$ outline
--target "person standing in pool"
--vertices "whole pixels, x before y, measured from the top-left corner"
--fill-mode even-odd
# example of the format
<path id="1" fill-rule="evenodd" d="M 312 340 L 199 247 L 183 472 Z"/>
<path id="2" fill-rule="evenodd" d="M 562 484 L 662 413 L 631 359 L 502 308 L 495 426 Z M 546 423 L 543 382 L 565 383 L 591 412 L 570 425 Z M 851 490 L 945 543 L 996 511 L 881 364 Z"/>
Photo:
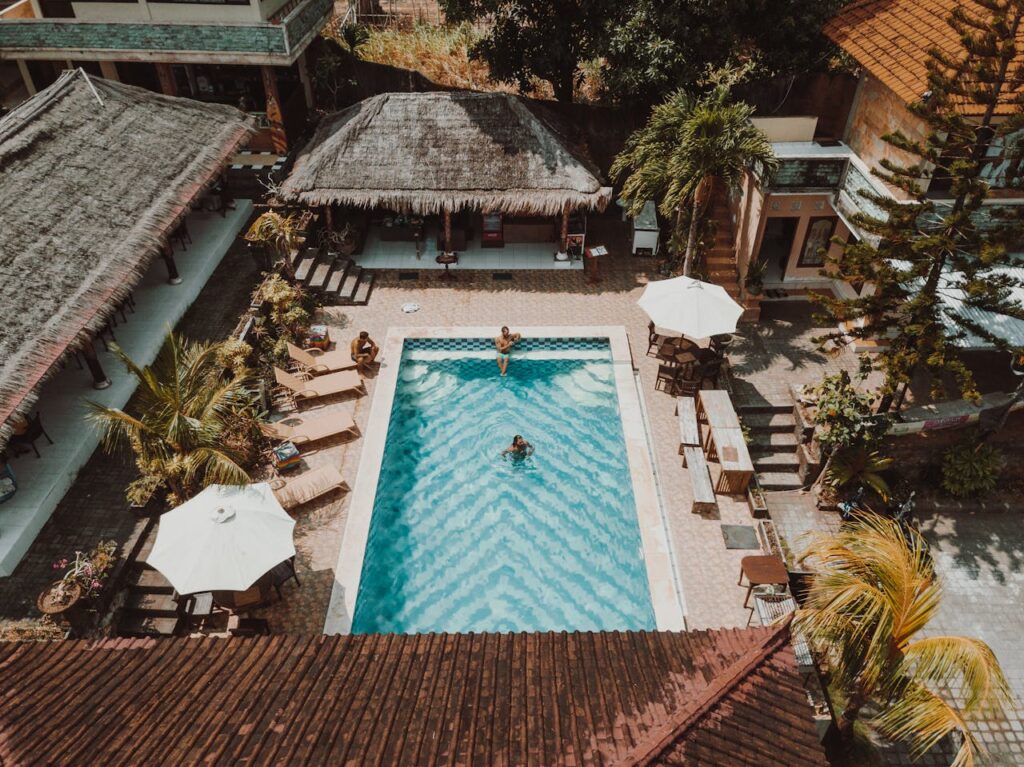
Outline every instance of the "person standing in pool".
<path id="1" fill-rule="evenodd" d="M 517 333 L 511 333 L 507 326 L 501 327 L 501 334 L 495 338 L 495 342 L 497 351 L 497 363 L 502 377 L 506 375 L 510 357 L 511 347 L 521 339 L 521 334 Z"/>
<path id="2" fill-rule="evenodd" d="M 510 455 L 514 458 L 524 458 L 533 454 L 534 450 L 533 446 L 521 435 L 518 434 L 513 437 L 512 444 L 502 452 L 502 456 Z"/>

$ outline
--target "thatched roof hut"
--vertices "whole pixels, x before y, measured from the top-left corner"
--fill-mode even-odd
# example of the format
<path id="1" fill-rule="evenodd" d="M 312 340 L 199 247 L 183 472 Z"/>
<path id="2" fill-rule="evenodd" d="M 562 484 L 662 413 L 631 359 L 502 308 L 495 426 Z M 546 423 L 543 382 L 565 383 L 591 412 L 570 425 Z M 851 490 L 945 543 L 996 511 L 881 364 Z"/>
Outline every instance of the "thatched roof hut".
<path id="1" fill-rule="evenodd" d="M 107 322 L 110 314 L 140 279 L 178 222 L 186 215 L 201 190 L 216 179 L 226 161 L 251 132 L 249 119 L 235 108 L 170 97 L 85 75 L 79 70 L 66 72 L 53 84 L 0 119 L 0 383 L 0 445 L 10 436 L 9 418 L 16 413 L 27 414 L 37 398 L 40 385 L 69 348 L 86 341 Z"/>
<path id="2" fill-rule="evenodd" d="M 510 94 L 451 91 L 418 93 L 387 93 L 372 97 L 324 119 L 283 185 L 283 198 L 315 206 L 333 204 L 388 208 L 426 214 L 470 208 L 525 215 L 555 215 L 568 206 L 573 209 L 603 209 L 611 197 L 611 189 L 602 185 L 597 169 L 558 131 L 540 107 Z"/>

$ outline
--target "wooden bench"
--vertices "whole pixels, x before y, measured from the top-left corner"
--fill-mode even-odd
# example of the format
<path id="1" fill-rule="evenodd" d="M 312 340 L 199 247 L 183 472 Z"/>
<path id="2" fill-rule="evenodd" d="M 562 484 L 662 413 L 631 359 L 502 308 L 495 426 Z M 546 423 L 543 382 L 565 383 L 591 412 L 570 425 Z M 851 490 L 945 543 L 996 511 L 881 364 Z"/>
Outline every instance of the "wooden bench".
<path id="1" fill-rule="evenodd" d="M 698 421 L 696 413 L 696 404 L 694 398 L 688 397 L 677 398 L 676 412 L 679 430 L 679 454 L 684 455 L 684 448 L 701 445 Z"/>
<path id="2" fill-rule="evenodd" d="M 692 488 L 693 500 L 692 512 L 696 513 L 717 510 L 717 503 L 715 493 L 707 463 L 702 449 L 698 446 L 683 447 L 684 463 L 688 470 Z"/>

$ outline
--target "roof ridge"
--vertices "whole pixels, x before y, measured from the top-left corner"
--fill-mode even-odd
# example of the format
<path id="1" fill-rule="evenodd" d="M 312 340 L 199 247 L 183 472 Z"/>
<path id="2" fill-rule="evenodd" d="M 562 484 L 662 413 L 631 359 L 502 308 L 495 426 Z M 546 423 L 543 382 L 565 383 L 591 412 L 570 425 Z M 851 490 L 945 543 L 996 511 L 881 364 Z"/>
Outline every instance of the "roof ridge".
<path id="1" fill-rule="evenodd" d="M 640 741 L 632 751 L 615 764 L 625 767 L 641 767 L 652 764 L 657 757 L 690 729 L 713 708 L 717 705 L 753 672 L 787 643 L 790 637 L 789 627 L 793 616 L 787 616 L 760 644 L 745 652 L 722 672 L 716 675 L 702 697 L 696 704 L 677 715 L 668 719 L 664 725 L 653 729 L 647 737 Z"/>

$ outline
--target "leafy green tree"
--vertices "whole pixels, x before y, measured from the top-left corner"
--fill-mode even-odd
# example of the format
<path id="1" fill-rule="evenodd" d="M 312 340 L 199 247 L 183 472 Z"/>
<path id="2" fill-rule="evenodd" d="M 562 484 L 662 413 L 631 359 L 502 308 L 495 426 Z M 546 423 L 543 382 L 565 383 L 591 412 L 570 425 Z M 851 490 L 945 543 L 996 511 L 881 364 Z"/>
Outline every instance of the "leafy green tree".
<path id="1" fill-rule="evenodd" d="M 1002 268 L 1013 263 L 1006 246 L 1019 243 L 1024 231 L 1020 216 L 996 220 L 994 226 L 978 226 L 982 205 L 991 190 L 983 177 L 986 156 L 995 139 L 1012 147 L 1015 133 L 1024 127 L 1024 79 L 1015 60 L 1024 31 L 1024 0 L 974 0 L 956 8 L 948 21 L 963 44 L 959 57 L 932 51 L 927 63 L 930 92 L 909 109 L 927 125 L 927 138 L 916 142 L 899 131 L 883 139 L 916 159 L 908 166 L 884 160 L 875 174 L 907 195 L 905 203 L 875 194 L 864 195 L 883 210 L 884 216 L 858 215 L 855 223 L 876 237 L 877 245 L 866 239 L 849 245 L 830 267 L 840 279 L 872 285 L 859 298 L 822 300 L 832 318 L 844 324 L 844 331 L 827 335 L 824 340 L 837 340 L 844 336 L 886 338 L 889 346 L 876 357 L 885 374 L 880 411 L 887 411 L 919 371 L 928 371 L 935 397 L 952 394 L 946 390 L 945 375 L 951 375 L 961 395 L 974 398 L 978 393 L 972 374 L 959 355 L 960 342 L 971 333 L 1005 350 L 1005 340 L 964 313 L 948 311 L 944 298 L 962 298 L 967 307 L 1024 319 L 1024 307 L 1011 300 L 1010 289 L 1018 285 Z M 940 201 L 925 192 L 927 185 L 936 177 L 949 183 L 950 199 Z M 963 104 L 977 104 L 982 114 L 972 119 L 963 114 Z"/>
<path id="2" fill-rule="evenodd" d="M 612 0 L 439 0 L 447 21 L 457 23 L 468 21 L 487 21 L 490 25 L 489 31 L 471 48 L 471 56 L 487 63 L 492 81 L 517 85 L 524 94 L 533 91 L 535 78 L 549 82 L 558 101 L 571 102 L 576 86 L 582 78 L 581 63 L 593 59 L 603 52 L 607 21 L 616 6 Z"/>
<path id="3" fill-rule="evenodd" d="M 708 66 L 719 67 L 736 57 L 758 63 L 759 75 L 770 76 L 800 72 L 819 64 L 831 55 L 832 47 L 820 31 L 823 24 L 846 0 L 645 0 L 644 0 L 632 0 L 620 4 L 610 26 L 608 44 L 603 54 L 606 64 L 602 79 L 609 94 L 616 102 L 645 105 L 655 103 L 677 88 L 692 90 L 699 82 Z"/>
<path id="4" fill-rule="evenodd" d="M 103 446 L 109 450 L 125 446 L 133 452 L 142 477 L 128 488 L 129 501 L 144 501 L 160 485 L 169 488 L 171 503 L 182 502 L 210 483 L 245 484 L 251 480 L 244 466 L 250 446 L 246 444 L 245 432 L 255 433 L 249 371 L 241 366 L 226 373 L 219 345 L 191 342 L 171 332 L 152 366 L 139 366 L 118 346 L 113 347 L 114 353 L 138 382 L 132 413 L 90 402 L 91 419 L 103 429 Z"/>
<path id="5" fill-rule="evenodd" d="M 807 599 L 795 622 L 816 651 L 830 660 L 832 685 L 844 699 L 838 722 L 840 735 L 850 741 L 855 723 L 866 718 L 871 726 L 889 738 L 909 742 L 920 755 L 956 730 L 965 737 L 952 767 L 970 767 L 981 749 L 968 724 L 974 716 L 1001 711 L 1011 700 L 1008 684 L 993 651 L 981 640 L 960 636 L 919 636 L 940 609 L 942 586 L 934 571 L 926 543 L 917 532 L 904 533 L 898 523 L 877 514 L 859 514 L 838 533 L 819 533 L 801 556 L 815 568 Z M 949 696 L 949 690 L 958 690 L 964 702 L 959 707 Z"/>
<path id="6" fill-rule="evenodd" d="M 614 178 L 626 177 L 620 196 L 630 214 L 637 215 L 647 200 L 658 200 L 661 212 L 675 221 L 675 241 L 682 242 L 682 230 L 688 218 L 688 230 L 685 240 L 683 274 L 688 277 L 692 271 L 701 224 L 717 184 L 738 189 L 746 173 L 752 173 L 759 182 L 766 183 L 778 166 L 768 138 L 750 122 L 754 107 L 730 101 L 730 90 L 744 71 L 724 69 L 711 74 L 710 91 L 694 97 L 683 90 L 676 91 L 664 102 L 654 108 L 646 125 L 632 134 L 610 168 Z"/>

